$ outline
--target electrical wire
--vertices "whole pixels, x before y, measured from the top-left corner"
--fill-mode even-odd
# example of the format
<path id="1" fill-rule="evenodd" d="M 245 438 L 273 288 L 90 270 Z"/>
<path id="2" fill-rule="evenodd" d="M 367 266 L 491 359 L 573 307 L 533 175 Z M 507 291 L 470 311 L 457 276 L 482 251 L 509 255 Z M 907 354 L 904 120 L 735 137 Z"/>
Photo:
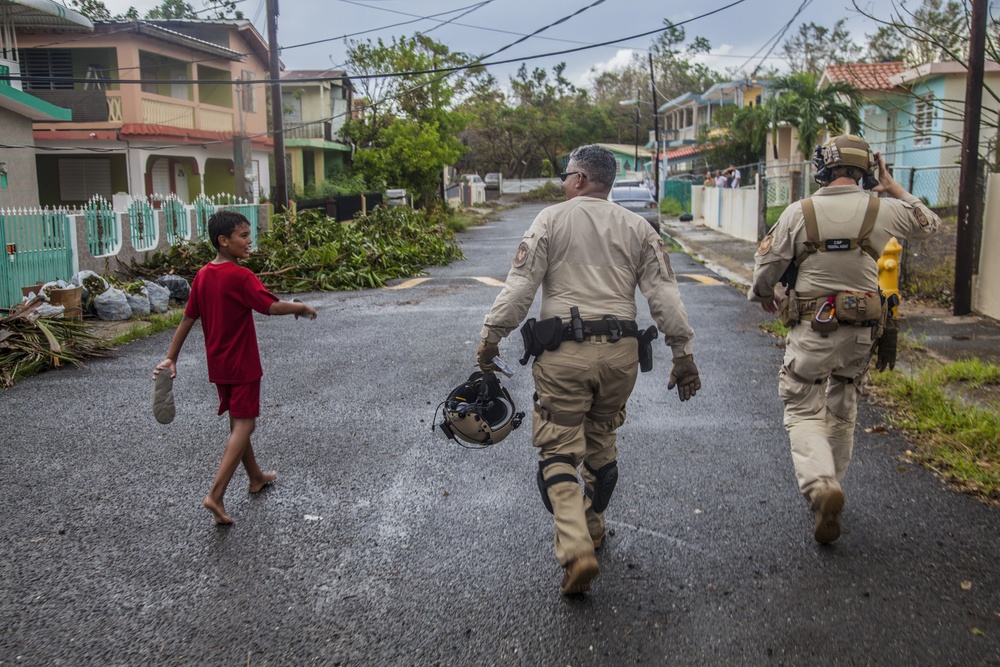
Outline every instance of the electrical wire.
<path id="1" fill-rule="evenodd" d="M 311 83 L 335 80 L 389 78 L 441 73 L 451 73 L 468 69 L 480 68 L 565 55 L 616 44 L 665 31 L 669 27 L 664 27 L 628 36 L 563 50 L 482 63 L 480 58 L 471 64 L 442 68 L 364 75 L 346 75 L 339 77 L 320 77 L 297 79 L 303 83 Z M 64 77 L 30 77 L 9 75 L 11 76 L 0 76 L 0 80 L 34 80 L 42 82 L 84 83 L 89 80 Z M 724 6 L 671 25 L 673 27 L 680 26 L 722 12 L 748 0 L 734 0 Z M 157 79 L 150 80 L 120 79 L 101 79 L 103 83 L 124 84 L 163 83 Z M 229 84 L 239 84 L 244 82 L 235 80 L 204 80 L 188 79 L 184 83 Z M 491 57 L 535 35 L 534 32 L 482 58 Z M 255 85 L 276 83 L 270 79 L 254 80 Z M 565 18 L 545 27 L 551 27 L 565 20 Z M 593 4 L 605 1 L 599 0 Z"/>

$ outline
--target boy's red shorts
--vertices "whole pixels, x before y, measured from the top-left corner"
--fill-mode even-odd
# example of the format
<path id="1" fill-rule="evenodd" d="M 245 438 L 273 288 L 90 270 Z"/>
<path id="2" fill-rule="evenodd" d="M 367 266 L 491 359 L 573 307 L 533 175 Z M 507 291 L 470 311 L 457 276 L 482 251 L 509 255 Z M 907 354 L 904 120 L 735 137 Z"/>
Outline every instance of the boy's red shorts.
<path id="1" fill-rule="evenodd" d="M 220 400 L 218 414 L 222 415 L 228 410 L 230 417 L 239 419 L 246 418 L 258 418 L 260 410 L 260 393 L 261 379 L 241 384 L 216 384 Z"/>

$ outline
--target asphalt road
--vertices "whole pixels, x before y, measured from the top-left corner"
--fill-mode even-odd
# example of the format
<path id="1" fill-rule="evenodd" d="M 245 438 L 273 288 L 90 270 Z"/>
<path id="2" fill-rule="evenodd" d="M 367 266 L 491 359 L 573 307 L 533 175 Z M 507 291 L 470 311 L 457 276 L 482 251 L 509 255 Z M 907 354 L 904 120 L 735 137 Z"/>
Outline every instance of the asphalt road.
<path id="1" fill-rule="evenodd" d="M 884 420 L 878 410 L 862 405 L 854 462 L 846 480 L 845 533 L 832 547 L 813 542 L 810 515 L 796 489 L 775 387 L 781 351 L 758 327 L 764 313 L 685 254 L 672 256 L 692 325 L 704 390 L 684 405 L 666 389 L 669 349 L 657 341 L 655 371 L 640 376 L 619 441 L 621 481 L 606 515 L 611 534 L 599 554 L 602 572 L 590 594 L 565 599 L 558 590 L 561 574 L 552 551 L 552 528 L 535 486 L 536 461 L 527 424 L 494 449 L 464 450 L 430 429 L 436 405 L 471 372 L 480 326 L 536 206 L 506 211 L 499 220 L 461 235 L 467 260 L 428 270 L 428 280 L 381 290 L 307 295 L 321 314 L 315 322 L 260 317 L 257 322 L 265 371 L 262 414 L 254 442 L 260 463 L 280 470 L 276 485 L 251 498 L 241 470 L 232 481 L 225 505 L 236 525 L 217 529 L 200 503 L 216 470 L 227 428 L 206 378 L 201 330 L 194 329 L 178 365 L 176 422 L 161 427 L 150 414 L 151 370 L 167 350 L 169 333 L 123 347 L 115 358 L 39 375 L 1 393 L 3 538 L 0 542 L 0 665 L 740 665 L 998 665 L 1000 655 L 1000 510 L 949 490 L 928 471 L 902 461 L 907 445 L 896 435 L 863 432 Z M 521 410 L 530 408 L 531 373 L 521 366 L 506 384 Z M 519 340 L 500 347 L 510 363 L 520 355 Z"/>

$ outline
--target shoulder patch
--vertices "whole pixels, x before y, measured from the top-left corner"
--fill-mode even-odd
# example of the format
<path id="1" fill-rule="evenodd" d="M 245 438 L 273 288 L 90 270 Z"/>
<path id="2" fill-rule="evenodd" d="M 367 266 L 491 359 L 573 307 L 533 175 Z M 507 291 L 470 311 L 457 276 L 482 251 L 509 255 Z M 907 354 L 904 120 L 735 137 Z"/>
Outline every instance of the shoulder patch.
<path id="1" fill-rule="evenodd" d="M 527 259 L 529 252 L 529 248 L 526 242 L 522 241 L 519 245 L 512 261 L 512 265 L 514 268 L 518 268 L 524 265 Z"/>
<path id="2" fill-rule="evenodd" d="M 762 256 L 769 253 L 773 246 L 773 239 L 772 235 L 768 234 L 765 238 L 761 240 L 758 247 L 757 254 Z"/>

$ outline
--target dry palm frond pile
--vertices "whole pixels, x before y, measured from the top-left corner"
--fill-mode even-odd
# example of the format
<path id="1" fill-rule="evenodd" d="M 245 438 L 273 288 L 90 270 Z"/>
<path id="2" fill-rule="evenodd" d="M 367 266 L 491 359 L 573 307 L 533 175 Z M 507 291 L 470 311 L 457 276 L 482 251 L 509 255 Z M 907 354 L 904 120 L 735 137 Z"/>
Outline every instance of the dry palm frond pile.
<path id="1" fill-rule="evenodd" d="M 87 357 L 107 356 L 99 339 L 89 332 L 89 328 L 80 321 L 39 316 L 37 309 L 46 303 L 44 297 L 36 297 L 9 310 L 0 308 L 0 387 L 8 388 L 18 379 L 32 375 L 40 371 L 68 364 L 78 365 Z"/>

